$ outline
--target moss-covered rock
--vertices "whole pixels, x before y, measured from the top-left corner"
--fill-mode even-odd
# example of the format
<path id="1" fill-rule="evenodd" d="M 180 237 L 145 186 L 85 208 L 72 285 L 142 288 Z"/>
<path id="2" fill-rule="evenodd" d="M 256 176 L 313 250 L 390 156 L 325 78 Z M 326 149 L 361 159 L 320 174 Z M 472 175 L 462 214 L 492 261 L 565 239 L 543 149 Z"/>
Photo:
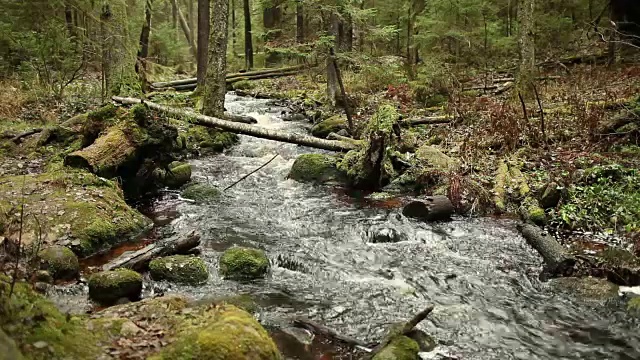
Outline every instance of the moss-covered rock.
<path id="1" fill-rule="evenodd" d="M 234 90 L 250 90 L 254 88 L 255 88 L 255 84 L 251 81 L 247 80 L 241 80 L 232 84 L 233 91 Z"/>
<path id="2" fill-rule="evenodd" d="M 563 277 L 563 278 L 552 279 L 552 286 L 571 293 L 585 300 L 598 301 L 602 301 L 613 300 L 619 298 L 618 291 L 618 286 L 606 280 L 606 279 L 590 277 Z"/>
<path id="3" fill-rule="evenodd" d="M 627 311 L 631 314 L 635 316 L 640 316 L 640 297 L 635 297 L 631 299 L 630 299 L 628 303 L 627 304 Z"/>
<path id="4" fill-rule="evenodd" d="M 109 305 L 113 304 L 122 298 L 126 298 L 130 300 L 137 300 L 140 296 L 142 288 L 142 276 L 138 273 L 134 271 L 126 269 L 119 269 L 112 271 L 105 271 L 94 274 L 89 279 L 89 297 L 93 300 L 103 305 Z"/>
<path id="5" fill-rule="evenodd" d="M 150 273 L 154 280 L 165 280 L 183 284 L 196 285 L 205 282 L 208 278 L 209 274 L 206 266 L 203 260 L 195 256 L 177 255 L 172 256 L 163 257 L 152 260 L 149 265 Z"/>
<path id="6" fill-rule="evenodd" d="M 444 171 L 448 171 L 454 169 L 459 163 L 438 149 L 432 146 L 426 145 L 422 145 L 416 152 L 416 159 L 421 166 L 435 170 Z"/>
<path id="7" fill-rule="evenodd" d="M 337 168 L 335 158 L 328 155 L 320 154 L 303 154 L 296 159 L 288 175 L 288 178 L 302 182 L 309 182 L 324 183 L 334 181 L 340 181 L 343 177 L 341 173 Z"/>
<path id="8" fill-rule="evenodd" d="M 542 208 L 547 209 L 553 208 L 557 206 L 560 201 L 562 197 L 562 188 L 555 182 L 551 182 L 545 186 L 540 196 L 539 203 Z"/>
<path id="9" fill-rule="evenodd" d="M 220 273 L 223 277 L 231 279 L 255 279 L 264 277 L 268 272 L 270 267 L 269 260 L 266 255 L 262 250 L 250 248 L 239 247 L 235 247 L 225 251 L 220 259 L 219 266 Z"/>
<path id="10" fill-rule="evenodd" d="M 67 280 L 77 277 L 79 270 L 79 264 L 77 256 L 68 248 L 63 246 L 55 245 L 42 250 L 38 255 L 41 262 L 41 268 L 45 269 L 55 279 Z"/>
<path id="11" fill-rule="evenodd" d="M 316 137 L 323 138 L 327 138 L 328 135 L 333 132 L 336 133 L 344 129 L 348 129 L 346 117 L 339 115 L 337 115 L 324 120 L 313 126 L 311 130 L 311 134 Z"/>
<path id="12" fill-rule="evenodd" d="M 197 183 L 188 186 L 182 191 L 181 196 L 188 199 L 194 200 L 198 202 L 206 202 L 215 200 L 219 198 L 221 193 L 216 187 L 206 184 L 201 183 Z"/>
<path id="13" fill-rule="evenodd" d="M 9 338 L 13 339 L 23 354 L 27 354 L 26 358 L 36 360 L 61 359 L 97 359 L 100 350 L 99 345 L 102 333 L 94 331 L 88 331 L 84 326 L 82 318 L 63 314 L 48 300 L 34 291 L 29 284 L 20 282 L 16 283 L 12 298 L 7 298 L 9 283 L 6 278 L 0 278 L 0 327 Z M 10 356 L 12 348 L 3 349 L 3 341 L 5 346 L 12 346 L 1 339 L 3 337 L 0 330 L 0 358 L 14 360 L 21 359 L 15 352 Z"/>
<path id="14" fill-rule="evenodd" d="M 250 314 L 231 305 L 223 305 L 211 310 L 210 318 L 205 326 L 187 329 L 177 337 L 176 341 L 158 354 L 149 359 L 154 360 L 173 360 L 177 359 L 190 360 L 210 359 L 229 360 L 251 359 L 256 360 L 278 360 L 282 358 L 276 346 L 266 331 Z"/>
<path id="15" fill-rule="evenodd" d="M 8 360 L 22 360 L 24 359 L 14 340 L 8 337 L 0 327 L 0 354 L 0 358 Z"/>
<path id="16" fill-rule="evenodd" d="M 204 152 L 219 152 L 236 144 L 239 138 L 236 134 L 229 132 L 222 131 L 217 129 L 209 128 L 177 120 L 173 120 L 169 122 L 178 128 L 178 135 L 177 140 L 179 148 L 183 148 L 192 153 Z"/>
<path id="17" fill-rule="evenodd" d="M 23 202 L 25 207 L 22 241 L 27 247 L 37 244 L 42 239 L 50 243 L 68 246 L 80 257 L 88 256 L 98 251 L 132 238 L 149 228 L 151 221 L 127 204 L 123 194 L 117 184 L 84 171 L 65 169 L 57 171 L 21 176 L 0 177 L 0 223 L 5 223 L 8 237 L 17 238 L 19 230 L 19 220 L 15 215 Z"/>
<path id="18" fill-rule="evenodd" d="M 407 336 L 395 336 L 389 343 L 389 344 L 373 357 L 373 360 L 414 360 L 418 358 L 418 353 L 420 350 L 418 343 Z"/>
<path id="19" fill-rule="evenodd" d="M 154 172 L 154 176 L 157 182 L 161 184 L 170 188 L 178 188 L 190 181 L 192 174 L 192 170 L 191 165 L 187 163 L 176 162 L 169 165 L 169 171 L 162 169 L 156 169 Z"/>
<path id="20" fill-rule="evenodd" d="M 537 200 L 532 197 L 526 197 L 523 201 L 520 207 L 520 213 L 523 219 L 527 221 L 533 222 L 535 224 L 542 226 L 546 224 L 547 218 L 545 211 L 539 204 Z"/>

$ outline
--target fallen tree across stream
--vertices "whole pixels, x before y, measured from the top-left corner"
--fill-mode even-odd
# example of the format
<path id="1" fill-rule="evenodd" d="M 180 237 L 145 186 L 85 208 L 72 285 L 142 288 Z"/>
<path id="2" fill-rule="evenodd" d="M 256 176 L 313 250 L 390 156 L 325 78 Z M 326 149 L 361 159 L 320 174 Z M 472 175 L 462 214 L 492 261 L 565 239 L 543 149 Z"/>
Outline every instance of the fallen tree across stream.
<path id="1" fill-rule="evenodd" d="M 151 260 L 157 257 L 179 254 L 186 254 L 195 248 L 200 245 L 200 236 L 192 231 L 185 236 L 174 237 L 156 242 L 148 245 L 140 250 L 125 253 L 113 260 L 103 266 L 101 270 L 106 271 L 121 268 L 126 268 L 136 270 L 141 270 L 145 268 Z"/>
<path id="2" fill-rule="evenodd" d="M 260 70 L 241 73 L 233 73 L 226 76 L 227 85 L 244 80 L 253 80 L 294 75 L 309 67 L 308 65 L 298 65 L 294 66 L 281 68 Z M 150 85 L 155 89 L 160 89 L 173 88 L 177 90 L 190 90 L 194 89 L 197 82 L 197 78 L 189 78 L 166 82 L 157 82 Z"/>
<path id="3" fill-rule="evenodd" d="M 119 97 L 115 96 L 111 98 L 114 102 L 126 105 L 144 104 L 151 109 L 180 117 L 190 118 L 194 124 L 209 127 L 213 127 L 239 134 L 247 135 L 261 138 L 311 147 L 325 150 L 346 152 L 354 149 L 358 146 L 348 142 L 327 140 L 305 135 L 267 129 L 242 123 L 232 122 L 213 117 L 195 113 L 191 111 L 177 109 L 147 101 L 135 98 Z"/>

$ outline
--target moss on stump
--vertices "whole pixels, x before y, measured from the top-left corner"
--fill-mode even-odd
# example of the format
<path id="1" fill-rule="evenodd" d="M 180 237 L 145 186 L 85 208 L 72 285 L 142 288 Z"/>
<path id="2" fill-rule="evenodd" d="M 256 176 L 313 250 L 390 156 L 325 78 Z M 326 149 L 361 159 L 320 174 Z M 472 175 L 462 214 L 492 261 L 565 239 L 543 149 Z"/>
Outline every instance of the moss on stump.
<path id="1" fill-rule="evenodd" d="M 181 196 L 185 198 L 193 200 L 199 202 L 205 202 L 214 200 L 220 198 L 220 190 L 213 186 L 207 184 L 198 183 L 187 186 L 182 192 Z"/>
<path id="2" fill-rule="evenodd" d="M 233 360 L 247 359 L 258 360 L 278 360 L 282 358 L 276 346 L 264 328 L 250 314 L 231 305 L 222 305 L 214 309 L 210 319 L 207 324 L 201 327 L 186 330 L 177 337 L 176 341 L 155 356 L 151 357 L 152 360 L 198 360 L 202 359 Z"/>
<path id="3" fill-rule="evenodd" d="M 165 280 L 176 283 L 194 285 L 200 284 L 207 281 L 209 274 L 207 268 L 203 260 L 195 256 L 177 255 L 172 256 L 163 257 L 152 260 L 149 265 L 150 273 L 154 280 Z"/>
<path id="4" fill-rule="evenodd" d="M 336 115 L 320 122 L 312 127 L 311 134 L 316 137 L 323 138 L 327 138 L 328 135 L 333 132 L 336 133 L 343 129 L 347 129 L 347 122 L 345 118 L 340 115 Z"/>
<path id="5" fill-rule="evenodd" d="M 113 304 L 122 298 L 126 298 L 130 300 L 137 300 L 140 296 L 142 288 L 142 276 L 138 273 L 134 271 L 126 269 L 120 269 L 112 271 L 106 271 L 97 273 L 91 276 L 89 280 L 89 297 L 93 300 L 103 305 L 109 305 Z"/>
<path id="6" fill-rule="evenodd" d="M 269 260 L 263 251 L 258 249 L 239 247 L 235 247 L 225 251 L 221 257 L 219 265 L 220 269 L 220 273 L 223 277 L 231 279 L 255 279 L 264 277 L 270 269 Z"/>
<path id="7" fill-rule="evenodd" d="M 301 182 L 311 182 L 322 183 L 339 180 L 341 178 L 340 173 L 336 166 L 336 159 L 328 155 L 318 154 L 303 154 L 296 159 L 288 175 L 288 178 Z"/>
<path id="8" fill-rule="evenodd" d="M 55 280 L 67 280 L 76 278 L 79 272 L 79 264 L 77 256 L 69 248 L 62 246 L 52 246 L 39 252 L 38 256 L 41 262 L 42 269 L 47 270 Z"/>

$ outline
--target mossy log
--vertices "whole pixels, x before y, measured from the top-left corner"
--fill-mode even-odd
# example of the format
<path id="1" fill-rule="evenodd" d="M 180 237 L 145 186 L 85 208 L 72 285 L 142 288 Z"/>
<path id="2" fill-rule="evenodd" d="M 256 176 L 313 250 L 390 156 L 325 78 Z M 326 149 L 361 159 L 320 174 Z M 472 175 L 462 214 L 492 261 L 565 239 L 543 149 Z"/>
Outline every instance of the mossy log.
<path id="1" fill-rule="evenodd" d="M 105 271 L 121 268 L 126 268 L 136 270 L 142 270 L 148 265 L 150 261 L 158 257 L 180 254 L 187 254 L 193 249 L 200 245 L 200 236 L 193 231 L 184 236 L 178 236 L 169 238 L 149 245 L 139 250 L 132 252 L 127 252 L 105 264 L 102 268 Z"/>
<path id="2" fill-rule="evenodd" d="M 403 208 L 402 212 L 405 216 L 425 221 L 435 221 L 448 220 L 455 211 L 455 209 L 450 199 L 442 195 L 438 195 L 434 196 L 430 196 L 419 199 L 414 199 Z"/>
<path id="3" fill-rule="evenodd" d="M 134 158 L 136 154 L 137 144 L 124 131 L 121 127 L 113 127 L 104 135 L 100 137 L 91 145 L 86 148 L 72 153 L 67 156 L 64 161 L 65 165 L 71 167 L 85 169 L 97 175 L 108 178 L 115 176 L 118 168 Z"/>
<path id="4" fill-rule="evenodd" d="M 135 98 L 113 97 L 112 99 L 116 102 L 127 105 L 133 105 L 143 103 L 151 109 L 169 114 L 192 119 L 193 123 L 201 126 L 217 128 L 236 133 L 278 141 L 285 142 L 327 150 L 336 151 L 347 151 L 355 149 L 356 145 L 347 142 L 333 141 L 292 133 L 270 130 L 246 124 L 232 122 L 213 117 L 197 114 L 191 111 L 176 109 Z"/>

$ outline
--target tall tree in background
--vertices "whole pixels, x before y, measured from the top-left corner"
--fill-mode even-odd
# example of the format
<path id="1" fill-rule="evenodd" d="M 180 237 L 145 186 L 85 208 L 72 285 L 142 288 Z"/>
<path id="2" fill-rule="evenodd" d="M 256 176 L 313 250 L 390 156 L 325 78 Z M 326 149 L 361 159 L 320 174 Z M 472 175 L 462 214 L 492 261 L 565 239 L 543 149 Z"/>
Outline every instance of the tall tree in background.
<path id="1" fill-rule="evenodd" d="M 519 0 L 518 18 L 519 28 L 518 39 L 518 43 L 520 58 L 517 80 L 517 89 L 523 96 L 528 93 L 535 70 L 535 44 L 534 40 L 535 22 L 534 14 L 535 8 L 535 0 Z"/>
<path id="2" fill-rule="evenodd" d="M 232 44 L 232 53 L 234 57 L 237 57 L 236 46 L 236 4 L 235 0 L 230 0 L 231 4 L 230 3 L 231 11 L 231 22 Z"/>
<path id="3" fill-rule="evenodd" d="M 283 19 L 282 6 L 283 0 L 273 0 L 268 3 L 263 3 L 263 26 L 266 33 L 266 38 L 267 42 L 278 42 L 282 36 L 282 23 Z M 278 64 L 280 57 L 277 51 L 270 51 L 267 49 L 266 53 L 265 64 L 268 67 L 273 66 Z"/>
<path id="4" fill-rule="evenodd" d="M 244 42 L 245 56 L 245 64 L 247 69 L 251 69 L 254 65 L 253 54 L 252 31 L 251 18 L 251 9 L 249 0 L 243 0 L 244 26 L 244 36 L 245 44 Z"/>
<path id="5" fill-rule="evenodd" d="M 332 106 L 336 107 L 339 94 L 339 88 L 338 77 L 333 59 L 335 57 L 333 56 L 327 56 L 326 60 L 327 78 L 327 98 Z M 335 11 L 331 11 L 327 22 L 329 35 L 334 36 L 334 46 L 341 43 L 339 27 L 340 29 L 340 20 L 337 13 Z"/>
<path id="6" fill-rule="evenodd" d="M 210 28 L 210 0 L 198 0 L 198 11 L 197 54 L 197 79 L 199 87 L 204 85 L 207 71 L 208 57 L 208 51 Z"/>
<path id="7" fill-rule="evenodd" d="M 296 42 L 299 43 L 303 43 L 305 38 L 304 31 L 305 31 L 304 20 L 304 7 L 302 1 L 303 0 L 296 0 Z"/>
<path id="8" fill-rule="evenodd" d="M 189 45 L 192 54 L 194 58 L 197 58 L 197 52 L 196 48 L 195 39 L 191 35 L 192 33 L 188 23 L 181 10 L 177 1 L 178 0 L 173 0 L 173 3 L 176 9 L 179 21 L 186 39 Z"/>
<path id="9" fill-rule="evenodd" d="M 224 112 L 224 104 L 226 89 L 226 58 L 228 35 L 229 0 L 213 0 L 213 7 L 211 10 L 211 27 L 209 45 L 209 58 L 204 86 L 203 103 L 203 114 L 211 116 L 222 116 Z"/>
<path id="10" fill-rule="evenodd" d="M 139 47 L 135 69 L 139 76 L 141 83 L 141 88 L 143 92 L 146 92 L 148 88 L 148 83 L 146 75 L 146 61 L 149 51 L 149 39 L 151 30 L 152 0 L 146 0 L 145 5 L 145 18 L 141 32 L 139 42 Z"/>
<path id="11" fill-rule="evenodd" d="M 409 78 L 414 79 L 416 75 L 416 71 L 415 68 L 418 62 L 418 47 L 415 40 L 415 37 L 418 33 L 418 27 L 416 23 L 417 17 L 425 10 L 425 0 L 411 0 L 409 12 L 409 18 L 407 32 L 407 67 Z"/>

